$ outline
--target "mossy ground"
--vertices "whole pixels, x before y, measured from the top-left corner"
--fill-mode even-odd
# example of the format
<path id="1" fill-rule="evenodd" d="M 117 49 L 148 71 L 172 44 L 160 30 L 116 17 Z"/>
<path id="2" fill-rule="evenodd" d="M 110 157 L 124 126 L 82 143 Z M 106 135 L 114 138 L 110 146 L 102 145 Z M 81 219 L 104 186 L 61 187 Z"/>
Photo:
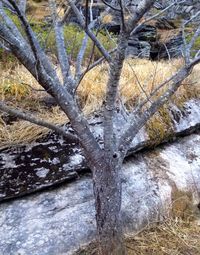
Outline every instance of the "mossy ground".
<path id="1" fill-rule="evenodd" d="M 164 106 L 160 108 L 156 114 L 147 122 L 146 126 L 146 130 L 149 136 L 149 138 L 152 142 L 153 140 L 153 145 L 155 146 L 159 144 L 164 140 L 169 138 L 173 133 L 173 124 L 169 110 L 168 105 L 164 105 Z"/>

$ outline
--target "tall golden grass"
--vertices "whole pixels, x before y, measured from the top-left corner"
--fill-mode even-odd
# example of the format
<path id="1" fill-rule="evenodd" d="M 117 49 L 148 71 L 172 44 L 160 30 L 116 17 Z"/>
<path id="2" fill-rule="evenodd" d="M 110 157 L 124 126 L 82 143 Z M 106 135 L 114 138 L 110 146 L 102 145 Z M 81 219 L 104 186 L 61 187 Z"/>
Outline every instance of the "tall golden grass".
<path id="1" fill-rule="evenodd" d="M 3 71 L 0 78 L 0 99 L 8 102 L 12 106 L 28 110 L 42 118 L 56 124 L 62 124 L 66 122 L 67 118 L 64 113 L 60 111 L 58 107 L 50 109 L 46 108 L 41 102 L 41 98 L 47 95 L 47 92 L 40 91 L 42 88 L 26 69 L 22 66 L 18 66 L 9 68 Z M 166 61 L 154 62 L 142 59 L 127 59 L 124 64 L 120 80 L 119 97 L 129 110 L 134 107 L 144 99 L 161 83 L 168 77 L 175 73 L 182 64 L 181 60 Z M 81 83 L 77 91 L 81 107 L 83 108 L 83 112 L 87 115 L 100 110 L 104 99 L 109 70 L 107 64 L 103 64 L 96 67 L 86 74 Z M 4 121 L 0 117 L 0 148 L 15 144 L 23 144 L 32 141 L 48 132 L 45 128 L 39 127 L 25 121 L 19 121 L 7 126 Z M 183 83 L 183 84 L 171 100 L 180 107 L 188 100 L 192 98 L 199 98 L 200 92 L 200 64 L 194 68 L 192 73 Z M 159 120 L 156 114 L 153 122 L 150 122 L 150 129 L 161 129 Z M 158 96 L 167 88 L 167 84 L 157 95 Z M 159 126 L 155 126 L 156 122 Z M 169 129 L 167 124 L 166 129 Z M 59 75 L 60 71 L 58 70 Z"/>
<path id="2" fill-rule="evenodd" d="M 176 73 L 182 64 L 181 60 L 153 62 L 149 60 L 139 59 L 127 59 L 124 64 L 121 76 L 120 83 L 119 94 L 124 104 L 130 108 L 134 107 L 142 100 L 149 96 L 154 89 L 160 84 L 164 82 L 167 78 Z M 108 69 L 105 64 L 95 68 L 91 72 L 87 73 L 79 87 L 78 92 L 81 99 L 82 97 L 85 112 L 89 113 L 96 110 L 99 110 L 105 97 L 106 86 L 108 78 Z M 183 84 L 177 92 L 173 99 L 175 103 L 180 104 L 181 101 L 184 102 L 191 98 L 200 96 L 200 64 L 194 68 L 192 73 L 183 83 Z M 162 88 L 157 95 L 158 96 L 164 92 L 167 88 L 168 84 Z"/>

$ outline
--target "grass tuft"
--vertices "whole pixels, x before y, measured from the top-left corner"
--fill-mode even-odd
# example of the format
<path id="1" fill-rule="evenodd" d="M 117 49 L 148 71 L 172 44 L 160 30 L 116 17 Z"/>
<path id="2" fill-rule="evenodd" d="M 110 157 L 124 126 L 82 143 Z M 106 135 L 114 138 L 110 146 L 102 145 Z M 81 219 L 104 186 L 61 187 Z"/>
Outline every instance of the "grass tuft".
<path id="1" fill-rule="evenodd" d="M 44 119 L 56 124 L 61 124 L 65 123 L 67 119 L 58 107 L 56 109 L 46 108 L 42 102 L 42 98 L 48 95 L 46 92 L 40 91 L 42 88 L 37 82 L 28 72 L 24 67 L 18 65 L 15 67 L 12 66 L 2 71 L 0 79 L 0 99 L 9 102 L 11 106 L 28 110 Z M 142 59 L 127 59 L 124 64 L 120 82 L 119 97 L 129 110 L 133 109 L 155 89 L 157 85 L 161 83 L 168 77 L 176 72 L 181 64 L 181 60 L 153 62 Z M 108 66 L 104 64 L 96 67 L 85 75 L 77 91 L 79 99 L 80 105 L 86 115 L 90 114 L 101 109 L 105 97 L 106 85 L 108 78 Z M 8 125 L 2 119 L 0 122 L 0 148 L 14 144 L 21 144 L 28 143 L 45 134 L 49 131 L 41 127 L 38 127 L 30 123 L 23 121 L 14 122 Z M 173 128 L 169 114 L 167 105 L 164 105 L 158 112 L 146 125 L 146 129 L 151 139 L 155 140 L 156 144 L 169 135 Z M 171 101 L 180 108 L 183 107 L 185 102 L 192 98 L 199 98 L 200 94 L 200 64 L 194 68 L 192 73 L 183 83 L 183 84 L 172 98 Z M 160 93 L 166 91 L 167 85 L 155 96 L 158 97 Z M 60 70 L 57 71 L 59 76 Z"/>
<path id="2" fill-rule="evenodd" d="M 125 243 L 128 255 L 187 255 L 195 255 L 200 254 L 200 244 L 199 240 L 200 230 L 200 226 L 193 222 L 188 222 L 177 218 L 178 219 L 168 219 L 163 223 L 157 224 L 151 224 L 138 233 L 132 236 L 126 236 Z M 88 246 L 80 248 L 74 255 L 97 255 L 97 248 L 95 243 Z"/>

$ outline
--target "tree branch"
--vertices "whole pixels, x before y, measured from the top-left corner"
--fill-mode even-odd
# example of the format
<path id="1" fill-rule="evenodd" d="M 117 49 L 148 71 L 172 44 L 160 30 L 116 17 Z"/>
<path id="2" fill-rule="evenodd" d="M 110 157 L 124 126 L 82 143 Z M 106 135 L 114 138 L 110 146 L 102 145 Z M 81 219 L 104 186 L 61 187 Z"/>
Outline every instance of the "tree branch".
<path id="1" fill-rule="evenodd" d="M 0 3 L 0 15 L 3 19 L 4 20 L 5 20 L 6 25 L 13 34 L 23 42 L 25 42 L 24 38 L 23 38 L 18 29 L 14 23 L 8 16 L 5 12 L 3 8 L 3 6 L 1 2 Z"/>
<path id="2" fill-rule="evenodd" d="M 65 24 L 63 23 L 67 23 L 66 22 L 71 10 L 71 8 L 72 7 L 68 6 L 66 11 L 61 21 L 59 22 L 63 25 Z M 79 0 L 77 0 L 74 2 L 76 6 L 76 4 L 77 4 Z"/>
<path id="3" fill-rule="evenodd" d="M 59 80 L 56 73 L 44 52 L 40 46 L 40 45 L 26 18 L 17 5 L 14 0 L 9 0 L 10 3 L 13 7 L 17 14 L 17 15 L 21 22 L 24 27 L 25 32 L 27 36 L 30 46 L 35 58 L 34 71 L 31 72 L 38 81 L 38 72 L 40 68 L 41 72 L 47 72 L 49 77 L 50 75 L 52 79 L 54 79 L 59 85 Z"/>
<path id="4" fill-rule="evenodd" d="M 21 12 L 25 14 L 26 10 L 27 0 L 19 0 L 19 1 L 18 5 L 20 10 L 21 10 Z"/>
<path id="5" fill-rule="evenodd" d="M 71 89 L 72 91 L 72 79 L 68 57 L 65 45 L 64 36 L 63 26 L 61 22 L 58 22 L 58 18 L 56 12 L 56 5 L 55 0 L 49 0 L 49 4 L 51 9 L 53 21 L 54 23 L 54 29 L 55 33 L 57 50 L 58 54 L 58 57 L 61 68 L 63 78 L 64 86 L 68 87 L 70 91 Z"/>
<path id="6" fill-rule="evenodd" d="M 29 113 L 25 113 L 20 110 L 12 109 L 4 103 L 1 100 L 0 103 L 0 110 L 12 116 L 17 117 L 24 120 L 32 123 L 49 129 L 52 130 L 61 135 L 67 139 L 74 140 L 78 140 L 78 138 L 76 136 L 66 132 L 64 128 L 58 126 L 45 121 L 40 119 L 39 118 L 34 116 Z"/>
<path id="7" fill-rule="evenodd" d="M 135 27 L 131 33 L 131 36 L 137 33 L 143 25 L 152 20 L 158 17 L 174 6 L 176 3 L 177 2 L 174 2 L 168 6 L 164 9 L 158 13 L 146 19 L 141 23 L 137 26 Z"/>
<path id="8" fill-rule="evenodd" d="M 112 157 L 116 148 L 116 143 L 113 124 L 114 116 L 116 109 L 116 101 L 118 92 L 119 82 L 123 65 L 123 64 L 125 57 L 125 52 L 128 44 L 127 43 L 127 34 L 126 34 L 122 32 L 120 35 L 119 41 L 116 53 L 113 60 L 110 64 L 110 73 L 106 89 L 106 96 L 104 110 L 104 149 L 107 155 L 108 156 Z"/>
<path id="9" fill-rule="evenodd" d="M 112 61 L 111 60 L 111 58 L 108 52 L 107 51 L 99 41 L 92 31 L 87 27 L 85 27 L 85 21 L 83 16 L 76 6 L 73 0 L 67 0 L 74 13 L 76 16 L 80 26 L 88 35 L 95 44 L 98 49 L 108 62 Z"/>
<path id="10" fill-rule="evenodd" d="M 26 68 L 32 73 L 34 77 L 38 78 L 40 85 L 52 96 L 53 96 L 58 104 L 65 113 L 70 120 L 72 127 L 79 138 L 88 160 L 94 160 L 97 162 L 100 160 L 98 155 L 102 155 L 103 153 L 99 145 L 94 136 L 90 130 L 87 120 L 85 119 L 71 94 L 61 85 L 59 80 L 55 72 L 49 64 L 45 62 L 46 56 L 44 52 L 41 49 L 37 40 L 28 23 L 19 10 L 16 6 L 18 12 L 20 16 L 19 18 L 23 20 L 26 30 L 27 35 L 31 41 L 33 45 L 32 49 L 35 50 L 36 49 L 35 55 L 33 55 L 32 51 L 29 51 L 30 48 L 27 43 L 22 44 L 20 40 L 13 35 L 5 25 L 7 23 L 0 22 L 0 35 L 6 40 L 10 42 L 10 46 L 13 53 Z M 40 60 L 41 65 L 37 72 L 35 65 L 35 56 L 41 59 Z M 11 0 L 9 1 L 15 6 L 15 3 Z"/>
<path id="11" fill-rule="evenodd" d="M 88 38 L 88 36 L 85 32 L 85 35 L 82 41 L 82 44 L 79 52 L 77 56 L 76 63 L 75 79 L 77 82 L 75 90 L 76 91 L 78 84 L 79 86 L 80 80 L 82 76 L 85 71 L 83 72 L 82 72 L 81 68 L 83 60 L 84 55 L 87 48 Z M 93 6 L 90 6 L 90 17 L 91 23 L 89 25 L 90 30 L 95 24 L 95 21 L 93 21 L 93 17 L 91 7 Z M 89 66 L 94 52 L 95 46 L 94 42 L 93 41 L 93 45 L 89 62 Z M 98 33 L 97 31 L 96 35 L 96 37 Z M 87 66 L 86 71 L 88 68 Z"/>
<path id="12" fill-rule="evenodd" d="M 14 10 L 8 1 L 9 0 L 1 0 L 2 3 L 4 7 L 11 11 L 12 12 L 14 12 Z"/>
<path id="13" fill-rule="evenodd" d="M 121 9 L 116 7 L 112 5 L 106 1 L 105 0 L 101 0 L 103 3 L 111 9 L 118 12 L 121 12 Z"/>
<path id="14" fill-rule="evenodd" d="M 122 0 L 119 0 L 120 11 L 121 21 L 122 27 L 122 31 L 125 32 L 126 30 L 126 25 L 125 21 L 124 8 Z"/>
<path id="15" fill-rule="evenodd" d="M 84 55 L 87 47 L 88 40 L 88 36 L 85 32 L 84 38 L 83 38 L 81 47 L 79 52 L 77 56 L 76 63 L 75 79 L 78 80 L 80 79 L 82 72 L 81 68 L 83 60 Z"/>
<path id="16" fill-rule="evenodd" d="M 186 65 L 179 70 L 175 75 L 171 77 L 171 84 L 167 90 L 167 91 L 162 94 L 157 100 L 153 101 L 149 108 L 147 108 L 144 113 L 143 111 L 141 114 L 141 109 L 138 109 L 138 111 L 134 111 L 129 117 L 130 121 L 126 126 L 123 133 L 119 139 L 118 148 L 123 158 L 126 154 L 129 148 L 132 141 L 138 132 L 146 123 L 157 111 L 177 90 L 181 85 L 183 80 L 191 73 L 193 67 L 198 63 L 200 63 L 200 57 L 199 57 L 195 59 L 188 65 Z"/>
<path id="17" fill-rule="evenodd" d="M 137 24 L 139 21 L 144 15 L 153 5 L 155 1 L 156 0 L 143 0 L 142 2 L 141 0 L 136 10 L 132 16 L 131 16 L 127 22 L 127 30 L 129 33 L 129 34 L 134 30 L 137 25 Z"/>
<path id="18" fill-rule="evenodd" d="M 200 27 L 198 27 L 193 36 L 191 40 L 188 45 L 187 50 L 187 51 L 191 52 L 192 48 L 194 45 L 197 39 L 200 35 Z"/>

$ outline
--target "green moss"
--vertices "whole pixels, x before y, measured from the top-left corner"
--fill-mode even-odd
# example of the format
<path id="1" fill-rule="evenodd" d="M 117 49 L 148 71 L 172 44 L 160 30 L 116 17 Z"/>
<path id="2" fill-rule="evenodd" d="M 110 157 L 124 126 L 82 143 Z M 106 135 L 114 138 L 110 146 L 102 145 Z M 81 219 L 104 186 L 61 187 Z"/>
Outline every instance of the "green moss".
<path id="1" fill-rule="evenodd" d="M 8 10 L 5 11 L 8 16 L 14 23 L 17 27 L 22 34 L 23 29 L 22 28 L 21 23 L 17 15 L 14 14 Z"/>
<path id="2" fill-rule="evenodd" d="M 13 63 L 17 61 L 15 57 L 14 57 L 12 53 L 9 53 L 4 50 L 5 49 L 0 48 L 0 61 L 2 64 L 0 68 L 7 68 L 8 66 L 11 67 Z"/>
<path id="3" fill-rule="evenodd" d="M 1 84 L 0 90 L 0 94 L 4 96 L 4 97 L 8 97 L 12 96 L 13 97 L 17 100 L 21 100 L 23 97 L 23 99 L 28 95 L 30 94 L 30 88 L 27 86 L 18 82 L 13 83 L 13 81 L 6 80 L 3 84 Z"/>
<path id="4" fill-rule="evenodd" d="M 66 25 L 64 29 L 64 35 L 67 51 L 67 52 L 70 56 L 72 60 L 75 60 L 81 46 L 83 38 L 84 38 L 84 33 L 80 28 L 75 25 Z M 115 45 L 115 38 L 113 38 L 114 41 L 110 40 L 110 38 L 102 32 L 100 32 L 97 37 L 104 47 L 108 50 L 112 49 Z M 48 37 L 46 42 L 46 46 L 48 50 L 54 54 L 56 54 L 56 52 L 55 35 L 53 31 L 48 35 Z M 85 54 L 86 59 L 90 57 L 92 46 L 93 48 L 93 42 L 89 39 Z M 98 59 L 101 55 L 101 54 L 97 48 L 95 46 L 94 55 L 94 59 Z"/>
<path id="5" fill-rule="evenodd" d="M 200 50 L 200 37 L 198 37 L 195 41 L 195 42 L 192 48 L 192 56 L 194 57 L 196 53 Z M 194 34 L 194 33 L 190 31 L 186 37 L 187 44 L 188 43 L 191 41 L 191 40 Z"/>
<path id="6" fill-rule="evenodd" d="M 173 125 L 170 114 L 167 108 L 167 106 L 162 106 L 156 114 L 147 122 L 146 126 L 146 130 L 148 134 L 151 141 L 152 146 L 155 146 L 159 144 L 164 140 L 172 135 L 173 131 Z"/>
<path id="7" fill-rule="evenodd" d="M 55 55 L 57 54 L 57 52 L 55 40 L 55 35 L 54 31 L 52 27 L 49 27 L 49 24 L 42 22 L 37 21 L 31 18 L 31 20 L 30 24 L 38 39 L 42 47 L 43 48 L 48 52 Z M 71 25 L 66 25 L 64 28 L 64 35 L 66 46 L 67 53 L 68 53 L 72 61 L 75 61 L 80 48 L 82 44 L 82 41 L 84 37 L 84 33 L 78 26 L 70 24 Z M 109 50 L 115 47 L 115 44 L 116 38 L 113 37 L 113 40 L 110 39 L 109 36 L 102 32 L 99 32 L 97 36 L 99 40 L 106 49 Z M 25 33 L 23 26 L 22 26 L 20 21 L 17 16 L 12 14 L 11 12 L 7 11 L 8 15 L 15 24 L 23 36 L 26 36 Z M 85 54 L 85 59 L 89 58 L 91 53 L 91 49 L 93 48 L 93 42 L 89 39 L 87 48 Z M 94 53 L 93 55 L 93 59 L 97 59 L 101 57 L 102 56 L 98 49 L 95 47 Z"/>

